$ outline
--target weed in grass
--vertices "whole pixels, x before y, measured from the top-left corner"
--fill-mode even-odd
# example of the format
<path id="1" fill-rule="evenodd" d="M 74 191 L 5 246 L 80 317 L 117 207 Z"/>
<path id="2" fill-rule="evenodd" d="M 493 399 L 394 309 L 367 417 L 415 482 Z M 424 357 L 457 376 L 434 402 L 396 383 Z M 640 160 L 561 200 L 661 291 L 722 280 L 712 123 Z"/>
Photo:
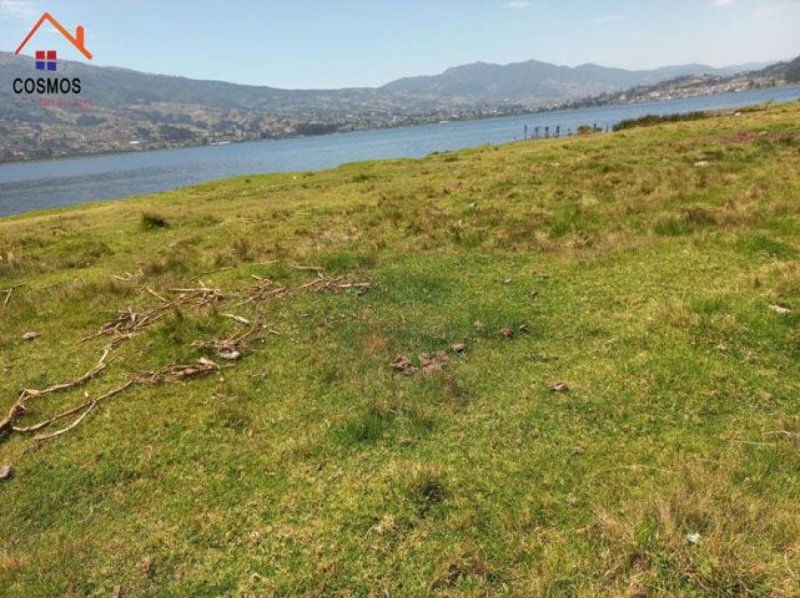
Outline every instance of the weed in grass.
<path id="1" fill-rule="evenodd" d="M 429 515 L 431 511 L 444 502 L 448 498 L 449 492 L 441 471 L 434 469 L 422 469 L 415 472 L 414 476 L 408 486 L 407 495 L 409 499 L 415 506 L 420 517 L 425 517 Z"/>
<path id="2" fill-rule="evenodd" d="M 167 219 L 154 213 L 143 213 L 141 217 L 141 225 L 144 230 L 155 230 L 168 228 L 170 225 Z"/>

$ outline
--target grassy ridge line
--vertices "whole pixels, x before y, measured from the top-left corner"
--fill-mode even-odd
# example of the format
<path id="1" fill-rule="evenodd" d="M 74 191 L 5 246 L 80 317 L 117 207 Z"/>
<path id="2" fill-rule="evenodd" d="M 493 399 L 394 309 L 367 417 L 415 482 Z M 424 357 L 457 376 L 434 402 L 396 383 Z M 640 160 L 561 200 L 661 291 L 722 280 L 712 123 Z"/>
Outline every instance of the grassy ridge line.
<path id="1" fill-rule="evenodd" d="M 22 283 L 0 311 L 0 394 L 10 405 L 19 387 L 43 387 L 90 369 L 104 341 L 76 342 L 108 321 L 111 310 L 148 307 L 155 301 L 142 287 L 165 293 L 196 278 L 231 292 L 251 288 L 254 274 L 296 289 L 316 276 L 291 264 L 317 265 L 376 285 L 367 295 L 305 293 L 234 311 L 281 331 L 224 374 L 180 384 L 138 389 L 98 410 L 71 434 L 33 450 L 29 439 L 14 436 L 0 446 L 0 462 L 15 464 L 17 477 L 0 486 L 0 587 L 12 594 L 109 594 L 117 585 L 128 594 L 394 593 L 651 594 L 699 593 L 720 595 L 798 592 L 797 443 L 772 431 L 798 432 L 797 312 L 778 316 L 769 305 L 800 306 L 798 191 L 800 108 L 792 104 L 755 113 L 588 138 L 477 149 L 425 159 L 356 164 L 328 172 L 243 178 L 139 199 L 0 220 L 0 290 Z M 85 388 L 95 396 L 131 374 L 199 358 L 193 342 L 228 336 L 237 326 L 212 310 L 182 309 L 120 349 L 114 369 Z M 463 341 L 471 350 L 433 375 L 397 376 L 387 366 L 394 357 L 441 350 Z M 57 413 L 83 399 L 81 391 L 39 405 L 31 420 Z M 524 325 L 531 331 L 507 340 L 498 331 Z M 568 381 L 571 393 L 553 396 L 548 385 Z M 33 344 L 18 340 L 27 329 L 42 334 Z"/>

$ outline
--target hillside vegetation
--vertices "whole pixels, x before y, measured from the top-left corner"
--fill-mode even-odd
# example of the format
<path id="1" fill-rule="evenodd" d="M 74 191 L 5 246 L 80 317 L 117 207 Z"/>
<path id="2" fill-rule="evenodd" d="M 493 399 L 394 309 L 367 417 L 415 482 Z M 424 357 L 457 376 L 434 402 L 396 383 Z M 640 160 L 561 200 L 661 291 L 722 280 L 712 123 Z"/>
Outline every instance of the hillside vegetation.
<path id="1" fill-rule="evenodd" d="M 291 90 L 150 74 L 124 69 L 60 60 L 58 68 L 63 78 L 82 80 L 82 108 L 59 105 L 59 97 L 51 96 L 46 111 L 31 95 L 0 103 L 0 162 L 57 158 L 80 155 L 207 145 L 213 143 L 315 135 L 523 113 L 578 100 L 585 105 L 606 105 L 612 100 L 611 94 L 633 86 L 657 84 L 676 77 L 709 73 L 721 76 L 751 70 L 755 65 L 742 65 L 716 69 L 702 65 L 679 65 L 648 71 L 630 71 L 587 64 L 573 69 L 534 61 L 504 66 L 483 63 L 452 68 L 440 76 L 403 79 L 378 88 L 359 88 L 320 90 Z M 34 58 L 0 51 L 0 89 L 23 88 L 34 72 Z M 784 79 L 785 63 L 771 66 L 771 85 Z"/>
<path id="2" fill-rule="evenodd" d="M 0 220 L 0 418 L 9 413 L 0 447 L 0 463 L 14 470 L 0 485 L 0 594 L 9 596 L 288 595 L 516 595 L 520 596 L 799 595 L 800 583 L 800 104 L 549 142 L 528 142 L 404 160 L 349 165 L 329 172 L 246 177 L 158 195 Z"/>

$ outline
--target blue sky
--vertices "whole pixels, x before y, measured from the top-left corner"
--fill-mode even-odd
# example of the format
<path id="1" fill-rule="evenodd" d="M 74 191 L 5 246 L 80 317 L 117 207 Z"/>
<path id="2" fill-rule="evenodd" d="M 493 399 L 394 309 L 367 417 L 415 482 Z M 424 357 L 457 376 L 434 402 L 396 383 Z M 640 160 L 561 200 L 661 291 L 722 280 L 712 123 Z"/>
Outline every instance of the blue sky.
<path id="1" fill-rule="evenodd" d="M 86 27 L 86 45 L 94 54 L 94 64 L 119 66 L 150 72 L 290 88 L 365 86 L 378 85 L 403 76 L 435 74 L 451 66 L 477 61 L 504 63 L 534 59 L 570 66 L 588 62 L 627 68 L 646 68 L 697 61 L 715 66 L 787 58 L 800 54 L 800 0 L 407 0 L 397 1 L 369 0 L 138 0 L 134 2 L 99 0 L 0 0 L 0 50 L 13 52 L 39 15 L 47 9 L 70 30 L 80 23 Z M 51 31 L 46 31 L 25 50 L 57 49 L 64 58 L 83 59 Z"/>

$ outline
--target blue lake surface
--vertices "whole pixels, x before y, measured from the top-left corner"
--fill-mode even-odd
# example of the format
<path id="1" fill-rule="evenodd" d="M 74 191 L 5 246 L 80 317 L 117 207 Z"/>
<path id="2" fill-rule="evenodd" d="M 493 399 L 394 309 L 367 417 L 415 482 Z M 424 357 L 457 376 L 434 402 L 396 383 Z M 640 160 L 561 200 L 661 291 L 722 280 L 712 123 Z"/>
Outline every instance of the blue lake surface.
<path id="1" fill-rule="evenodd" d="M 749 91 L 670 101 L 601 107 L 479 120 L 281 140 L 270 140 L 221 146 L 210 146 L 0 165 L 0 216 L 22 213 L 27 211 L 73 205 L 88 201 L 115 199 L 173 189 L 233 176 L 275 172 L 321 170 L 346 163 L 384 158 L 421 157 L 436 151 L 454 150 L 488 144 L 499 144 L 521 139 L 526 125 L 532 135 L 534 127 L 561 127 L 562 134 L 583 124 L 596 124 L 604 129 L 626 119 L 652 114 L 668 114 L 739 107 L 771 101 L 788 102 L 800 99 L 800 87 Z"/>

